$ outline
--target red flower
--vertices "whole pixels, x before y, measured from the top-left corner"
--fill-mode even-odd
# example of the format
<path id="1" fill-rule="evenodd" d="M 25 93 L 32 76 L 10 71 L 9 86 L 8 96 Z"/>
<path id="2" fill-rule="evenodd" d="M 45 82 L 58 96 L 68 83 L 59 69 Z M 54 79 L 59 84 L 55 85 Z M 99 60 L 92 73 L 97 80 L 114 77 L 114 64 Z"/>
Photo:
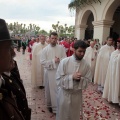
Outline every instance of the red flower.
<path id="1" fill-rule="evenodd" d="M 44 112 L 46 111 L 42 110 L 43 113 L 46 113 Z"/>

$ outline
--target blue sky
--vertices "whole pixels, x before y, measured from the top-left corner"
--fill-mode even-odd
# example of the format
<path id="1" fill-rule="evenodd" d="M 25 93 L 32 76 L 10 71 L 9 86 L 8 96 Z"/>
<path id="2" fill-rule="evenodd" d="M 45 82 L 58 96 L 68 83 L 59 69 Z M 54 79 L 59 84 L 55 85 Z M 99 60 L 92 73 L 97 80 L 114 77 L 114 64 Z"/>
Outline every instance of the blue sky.
<path id="1" fill-rule="evenodd" d="M 51 25 L 57 23 L 57 21 L 60 21 L 61 24 L 65 24 L 65 23 L 69 25 L 74 25 L 75 21 L 74 23 L 75 19 L 73 13 L 71 13 L 68 9 L 68 5 L 70 1 L 71 0 L 3 0 L 1 1 L 0 2 L 0 14 L 1 18 L 5 19 L 8 23 L 11 22 L 18 21 L 20 23 L 27 23 L 25 24 L 33 23 L 39 25 L 41 28 L 42 29 L 48 30 L 51 29 Z"/>

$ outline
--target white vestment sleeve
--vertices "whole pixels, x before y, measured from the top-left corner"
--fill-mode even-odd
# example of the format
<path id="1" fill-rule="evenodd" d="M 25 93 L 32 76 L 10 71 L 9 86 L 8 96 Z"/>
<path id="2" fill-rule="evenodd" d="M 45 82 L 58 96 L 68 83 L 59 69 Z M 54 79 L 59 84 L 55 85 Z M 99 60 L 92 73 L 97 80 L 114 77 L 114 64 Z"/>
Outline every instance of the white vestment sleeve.
<path id="1" fill-rule="evenodd" d="M 46 50 L 44 49 L 43 49 L 40 56 L 42 56 L 40 58 L 40 62 L 43 66 L 45 68 L 50 70 L 51 68 L 51 70 L 56 68 L 56 64 L 54 59 L 52 60 L 47 60 Z"/>
<path id="2" fill-rule="evenodd" d="M 61 60 L 67 57 L 66 54 L 65 50 L 61 45 L 62 49 L 62 53 L 61 51 L 62 55 L 62 56 L 60 60 Z"/>
<path id="3" fill-rule="evenodd" d="M 77 89 L 86 89 L 86 87 L 87 87 L 89 82 L 92 82 L 92 78 L 90 66 L 88 64 L 86 67 L 86 72 L 85 76 L 81 77 L 80 84 L 79 83 L 79 88 Z"/>
<path id="4" fill-rule="evenodd" d="M 92 81 L 91 69 L 89 65 L 87 65 L 86 68 L 86 73 L 84 78 L 89 82 L 93 82 Z"/>
<path id="5" fill-rule="evenodd" d="M 72 74 L 70 75 L 65 74 L 65 68 L 64 70 L 65 65 L 64 67 L 65 63 L 63 63 L 63 60 L 62 60 L 59 65 L 57 71 L 56 76 L 56 80 L 58 88 L 61 87 L 65 89 L 73 89 L 73 80 L 72 76 L 74 76 Z"/>

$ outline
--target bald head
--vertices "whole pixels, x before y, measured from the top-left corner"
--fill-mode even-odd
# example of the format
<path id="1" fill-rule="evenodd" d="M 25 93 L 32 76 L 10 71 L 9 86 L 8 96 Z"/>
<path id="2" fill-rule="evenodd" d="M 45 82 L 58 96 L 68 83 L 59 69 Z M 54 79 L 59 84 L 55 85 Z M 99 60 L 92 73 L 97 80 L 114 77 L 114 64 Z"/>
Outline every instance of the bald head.
<path id="1" fill-rule="evenodd" d="M 39 36 L 41 44 L 45 44 L 46 38 L 46 36 L 42 35 Z"/>
<path id="2" fill-rule="evenodd" d="M 95 42 L 93 41 L 91 41 L 90 44 L 91 47 L 93 48 L 95 44 Z"/>
<path id="3" fill-rule="evenodd" d="M 46 40 L 46 41 L 49 45 L 50 41 L 49 36 Z"/>

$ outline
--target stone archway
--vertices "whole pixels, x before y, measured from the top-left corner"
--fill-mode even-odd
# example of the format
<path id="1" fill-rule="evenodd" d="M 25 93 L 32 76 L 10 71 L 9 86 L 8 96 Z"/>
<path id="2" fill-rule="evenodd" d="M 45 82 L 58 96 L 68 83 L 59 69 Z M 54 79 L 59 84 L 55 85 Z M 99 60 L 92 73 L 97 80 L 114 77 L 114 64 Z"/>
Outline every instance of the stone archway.
<path id="1" fill-rule="evenodd" d="M 110 31 L 110 37 L 111 35 L 114 39 L 114 40 L 118 39 L 118 38 L 120 35 L 120 6 L 118 6 L 114 13 L 113 18 L 114 24 L 111 26 Z"/>
<path id="2" fill-rule="evenodd" d="M 91 39 L 93 39 L 94 29 L 94 27 L 92 23 L 94 21 L 94 17 L 92 13 L 92 11 L 88 17 L 87 22 L 87 24 L 86 22 L 87 27 L 85 31 L 85 36 L 84 37 L 86 40 Z"/>
<path id="3" fill-rule="evenodd" d="M 119 25 L 120 21 L 120 1 L 118 0 L 113 0 L 109 1 L 109 2 L 105 8 L 103 16 L 103 19 L 109 21 L 113 22 L 113 25 L 112 23 L 110 27 L 110 31 L 108 35 L 108 36 L 112 36 L 114 38 L 115 42 L 116 40 L 120 35 L 120 23 Z"/>
<path id="4" fill-rule="evenodd" d="M 114 23 L 113 17 L 116 10 L 120 4 L 119 0 L 109 0 L 106 2 L 106 6 L 105 4 L 103 11 L 102 9 L 102 14 L 101 19 L 97 20 L 99 21 L 95 21 L 93 22 L 94 28 L 94 38 L 99 38 L 100 42 L 100 43 L 104 43 L 107 37 L 110 36 L 110 30 Z"/>
<path id="5" fill-rule="evenodd" d="M 78 26 L 78 32 L 77 30 L 78 37 L 76 38 L 82 39 L 86 38 L 86 34 L 87 36 L 88 35 L 88 37 L 87 38 L 89 38 L 90 35 L 89 35 L 88 34 L 90 34 L 92 33 L 91 37 L 92 36 L 93 38 L 93 28 L 92 22 L 97 19 L 97 17 L 95 9 L 94 10 L 93 6 L 89 6 L 87 7 L 84 9 L 83 9 L 78 18 L 79 19 Z M 87 31 L 86 33 L 86 29 Z M 87 33 L 88 32 L 89 33 L 87 34 Z"/>
<path id="6" fill-rule="evenodd" d="M 81 24 L 85 25 L 87 22 L 89 15 L 92 13 L 94 17 L 94 21 L 97 21 L 97 14 L 95 8 L 93 6 L 89 6 L 87 7 L 83 10 L 82 11 L 81 15 L 79 17 L 79 22 L 80 26 Z"/>
<path id="7" fill-rule="evenodd" d="M 118 7 L 119 5 L 120 7 L 120 1 L 118 0 L 113 0 L 109 1 L 104 10 L 104 12 L 102 18 L 103 20 L 107 20 L 112 21 L 113 20 L 113 16 L 115 12 Z"/>

